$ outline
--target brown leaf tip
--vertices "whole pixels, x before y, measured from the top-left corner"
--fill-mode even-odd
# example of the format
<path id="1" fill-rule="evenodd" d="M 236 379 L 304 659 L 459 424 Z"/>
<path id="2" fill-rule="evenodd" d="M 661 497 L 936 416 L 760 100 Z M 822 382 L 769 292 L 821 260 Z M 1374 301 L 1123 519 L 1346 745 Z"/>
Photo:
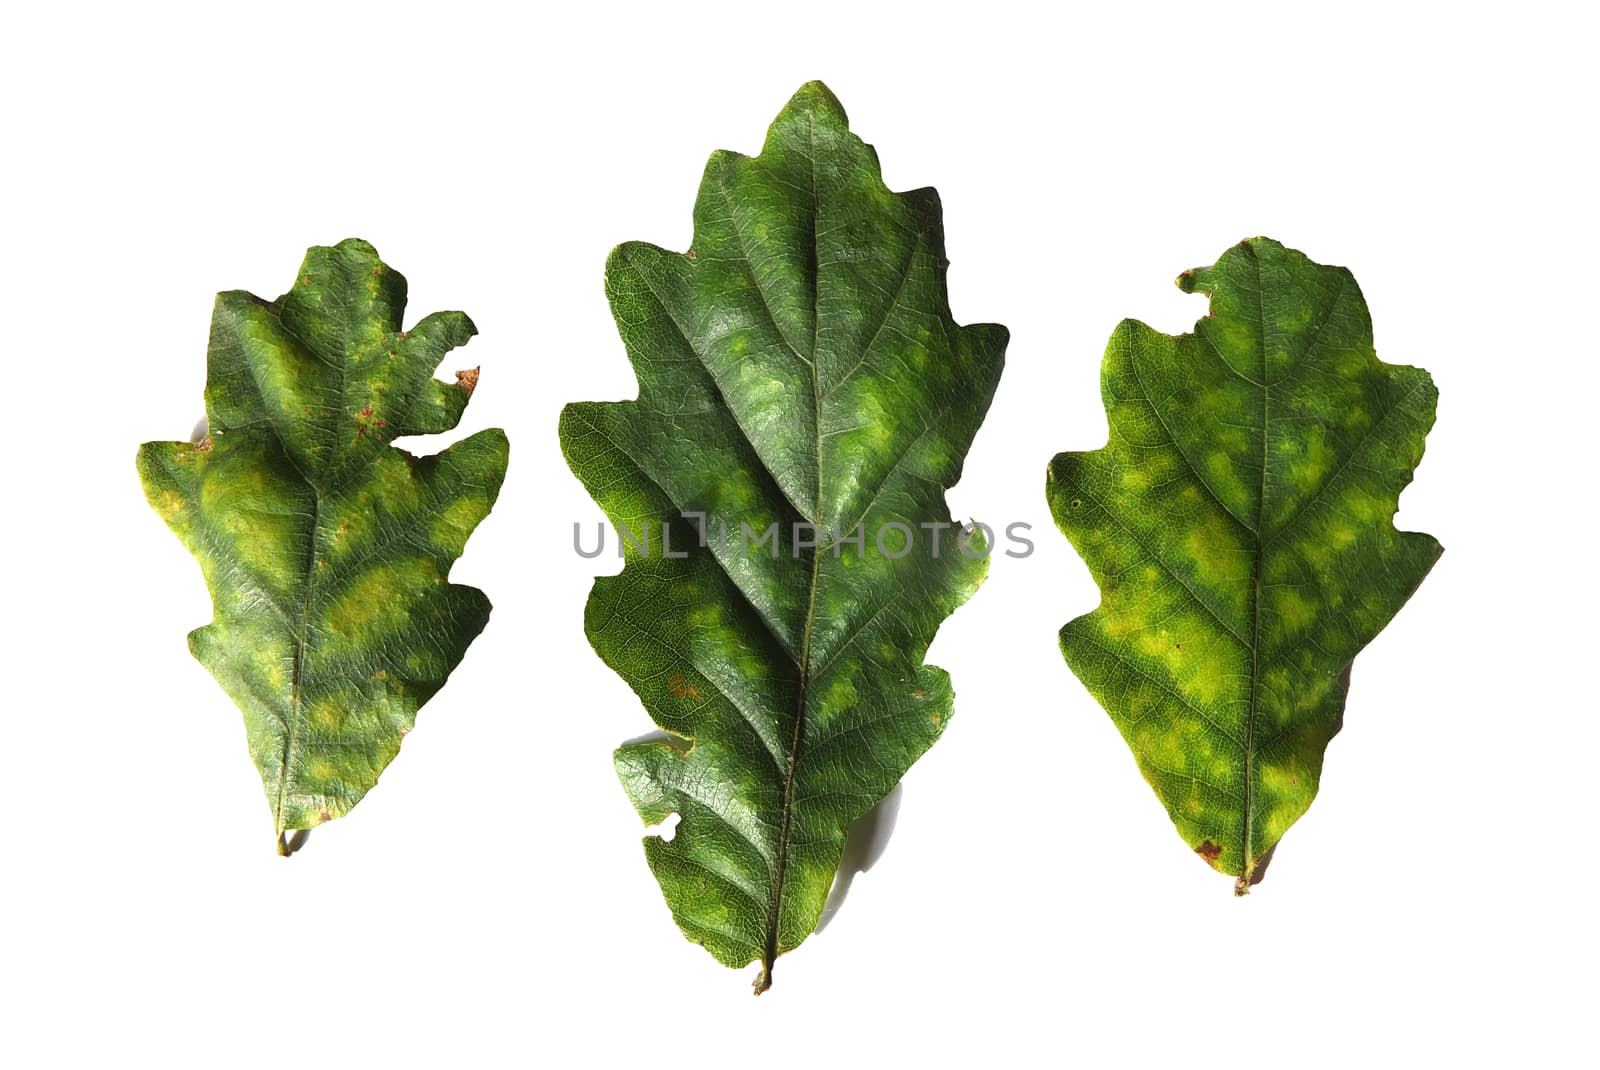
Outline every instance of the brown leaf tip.
<path id="1" fill-rule="evenodd" d="M 480 370 L 477 366 L 470 369 L 456 371 L 456 385 L 470 394 L 474 391 L 478 382 Z"/>

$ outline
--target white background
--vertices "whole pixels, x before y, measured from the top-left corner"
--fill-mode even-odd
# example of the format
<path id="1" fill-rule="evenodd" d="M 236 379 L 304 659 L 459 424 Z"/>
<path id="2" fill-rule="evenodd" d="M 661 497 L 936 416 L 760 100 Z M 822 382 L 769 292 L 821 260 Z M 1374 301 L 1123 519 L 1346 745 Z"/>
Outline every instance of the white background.
<path id="1" fill-rule="evenodd" d="M 12 10 L 3 42 L 4 238 L 6 656 L 0 1052 L 8 1066 L 552 1065 L 755 1066 L 1442 1064 L 1594 1065 L 1596 719 L 1593 408 L 1596 385 L 1595 25 L 1552 8 L 1178 5 L 1043 16 L 996 3 L 901 10 L 812 4 L 603 8 L 590 15 L 307 6 Z M 951 502 L 958 516 L 1035 524 L 1036 555 L 995 561 L 987 586 L 942 629 L 929 659 L 952 672 L 959 699 L 949 732 L 905 779 L 896 831 L 828 928 L 782 960 L 766 997 L 678 935 L 641 855 L 639 825 L 610 768 L 613 745 L 650 727 L 639 702 L 586 646 L 580 615 L 595 564 L 572 554 L 571 523 L 600 517 L 560 458 L 555 419 L 564 401 L 631 397 L 635 388 L 601 290 L 605 254 L 625 238 L 686 249 L 700 169 L 713 148 L 758 151 L 767 124 L 801 82 L 820 76 L 836 91 L 897 190 L 936 184 L 944 200 L 955 315 L 1011 327 L 1007 372 Z M 1437 535 L 1447 552 L 1410 604 L 1356 663 L 1344 732 L 1330 746 L 1321 794 L 1247 900 L 1184 848 L 1112 725 L 1060 661 L 1055 630 L 1098 600 L 1086 570 L 1051 526 L 1042 493 L 1048 457 L 1105 441 L 1097 368 L 1106 337 L 1124 315 L 1178 333 L 1205 311 L 1170 280 L 1258 232 L 1355 271 L 1372 310 L 1381 358 L 1430 368 L 1442 391 L 1438 423 L 1397 523 Z M 452 575 L 491 594 L 494 619 L 368 799 L 284 862 L 234 708 L 183 643 L 210 612 L 199 570 L 143 501 L 132 460 L 142 440 L 186 437 L 200 412 L 212 293 L 286 290 L 306 246 L 365 236 L 411 283 L 411 314 L 464 308 L 482 333 L 446 366 L 483 366 L 461 433 L 504 425 L 514 446 L 504 494 Z"/>

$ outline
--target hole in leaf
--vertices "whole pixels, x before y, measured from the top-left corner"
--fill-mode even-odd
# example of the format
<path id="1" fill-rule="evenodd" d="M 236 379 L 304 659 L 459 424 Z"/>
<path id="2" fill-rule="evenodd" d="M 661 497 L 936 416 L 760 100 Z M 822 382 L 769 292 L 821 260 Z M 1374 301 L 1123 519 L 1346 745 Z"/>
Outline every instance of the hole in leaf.
<path id="1" fill-rule="evenodd" d="M 675 830 L 682 818 L 677 812 L 671 812 L 662 821 L 646 827 L 645 831 L 646 835 L 658 836 L 663 842 L 671 842 L 675 836 Z"/>

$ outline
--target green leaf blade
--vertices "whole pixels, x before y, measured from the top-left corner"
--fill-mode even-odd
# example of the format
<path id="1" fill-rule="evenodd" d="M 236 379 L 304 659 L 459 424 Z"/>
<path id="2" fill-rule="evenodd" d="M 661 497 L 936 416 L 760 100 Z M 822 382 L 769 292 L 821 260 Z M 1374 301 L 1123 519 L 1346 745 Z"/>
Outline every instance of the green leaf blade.
<path id="1" fill-rule="evenodd" d="M 1059 454 L 1050 465 L 1047 494 L 1056 522 L 1087 562 L 1102 592 L 1101 607 L 1063 627 L 1060 646 L 1072 670 L 1110 713 L 1186 843 L 1246 892 L 1285 831 L 1306 811 L 1317 791 L 1325 748 L 1341 725 L 1351 663 L 1415 590 L 1442 550 L 1432 536 L 1395 530 L 1392 519 L 1433 423 L 1437 393 L 1425 370 L 1378 362 L 1365 304 L 1349 271 L 1320 265 L 1268 239 L 1252 239 L 1227 252 L 1216 265 L 1179 276 L 1181 288 L 1210 295 L 1211 311 L 1190 334 L 1172 338 L 1129 320 L 1118 327 L 1106 351 L 1101 380 L 1112 436 L 1101 451 Z"/>
<path id="2" fill-rule="evenodd" d="M 640 386 L 637 401 L 570 404 L 559 429 L 568 464 L 616 527 L 653 533 L 650 547 L 631 547 L 621 574 L 597 579 L 585 613 L 585 630 L 601 658 L 627 681 L 668 738 L 625 744 L 614 756 L 620 779 L 646 824 L 679 815 L 673 838 L 647 837 L 646 856 L 681 930 L 729 967 L 761 960 L 757 992 L 769 985 L 775 957 L 799 945 L 818 923 L 850 824 L 887 794 L 948 723 L 953 697 L 947 676 L 921 662 L 939 624 L 981 583 L 987 563 L 945 530 L 938 559 L 922 544 L 903 556 L 898 530 L 879 549 L 873 533 L 897 523 L 926 541 L 922 523 L 952 525 L 943 490 L 953 484 L 998 382 L 1006 338 L 1003 327 L 957 327 L 948 310 L 940 207 L 932 190 L 896 195 L 883 186 L 874 152 L 849 131 L 844 112 L 824 86 L 804 86 L 773 124 L 759 157 L 719 151 L 709 161 L 696 203 L 694 248 L 683 255 L 640 243 L 621 245 L 607 261 L 606 292 Z M 818 548 L 795 548 L 795 525 L 816 527 Z M 777 549 L 748 547 L 773 525 L 779 530 Z M 864 546 L 842 542 L 861 526 Z"/>
<path id="3" fill-rule="evenodd" d="M 417 458 L 391 444 L 397 434 L 449 429 L 463 411 L 477 372 L 459 373 L 455 386 L 432 379 L 440 359 L 475 332 L 462 313 L 438 313 L 403 331 L 405 282 L 363 241 L 309 250 L 293 291 L 272 303 L 238 292 L 219 294 L 213 319 L 206 392 L 209 433 L 201 443 L 151 442 L 139 450 L 138 469 L 148 500 L 199 562 L 213 598 L 214 620 L 191 634 L 188 645 L 244 713 L 247 738 L 280 835 L 343 816 L 371 789 L 414 724 L 417 710 L 439 689 L 487 621 L 491 606 L 481 591 L 447 582 L 449 569 L 496 499 L 509 457 L 507 438 L 497 429 L 479 432 L 430 457 Z"/>

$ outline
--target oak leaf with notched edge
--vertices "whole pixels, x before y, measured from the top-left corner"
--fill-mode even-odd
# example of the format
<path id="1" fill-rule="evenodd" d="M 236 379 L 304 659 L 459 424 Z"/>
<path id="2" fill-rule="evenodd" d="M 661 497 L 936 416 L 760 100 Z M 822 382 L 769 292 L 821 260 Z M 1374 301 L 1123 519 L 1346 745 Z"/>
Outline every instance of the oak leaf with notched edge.
<path id="1" fill-rule="evenodd" d="M 673 838 L 646 837 L 646 858 L 683 933 L 729 967 L 760 960 L 757 994 L 770 985 L 774 960 L 810 935 L 824 906 L 849 825 L 887 794 L 948 723 L 954 698 L 947 674 L 922 662 L 940 622 L 974 591 L 987 571 L 978 546 L 947 530 L 937 558 L 923 524 L 951 523 L 943 491 L 954 483 L 999 379 L 1007 333 L 1000 326 L 956 326 L 948 309 L 940 206 L 932 189 L 898 194 L 884 187 L 873 150 L 850 132 L 840 103 L 818 82 L 801 88 L 772 124 L 760 156 L 713 153 L 695 205 L 693 251 L 681 254 L 634 242 L 615 249 L 606 266 L 606 292 L 640 386 L 637 401 L 569 404 L 561 414 L 560 441 L 571 468 L 616 526 L 656 532 L 648 548 L 631 546 L 621 574 L 596 580 L 586 610 L 585 629 L 598 654 L 630 684 L 668 739 L 624 744 L 614 758 L 626 792 L 647 824 L 679 815 Z M 741 525 L 759 536 L 777 523 L 782 552 L 749 549 Z M 804 550 L 808 523 L 821 533 L 819 548 Z M 845 544 L 861 526 L 863 545 Z"/>
<path id="2" fill-rule="evenodd" d="M 1210 312 L 1191 333 L 1173 338 L 1129 319 L 1118 326 L 1105 352 L 1101 376 L 1110 443 L 1095 452 L 1059 454 L 1048 467 L 1047 496 L 1057 524 L 1084 558 L 1103 593 L 1101 606 L 1063 627 L 1059 642 L 1068 664 L 1114 720 L 1185 841 L 1245 895 L 1287 828 L 1305 812 L 1317 791 L 1326 746 L 1341 724 L 1352 661 L 1416 589 L 1442 550 L 1431 536 L 1393 527 L 1398 498 L 1420 460 L 1438 396 L 1427 371 L 1377 360 L 1366 306 L 1350 271 L 1321 265 L 1266 238 L 1234 246 L 1212 267 L 1183 273 L 1181 288 L 1210 295 Z"/>
<path id="3" fill-rule="evenodd" d="M 449 385 L 432 377 L 445 352 L 466 343 L 476 330 L 462 312 L 435 313 L 403 331 L 406 283 L 363 241 L 309 249 L 292 290 L 272 303 L 240 291 L 218 294 L 212 319 L 205 395 L 209 433 L 200 443 L 152 442 L 141 446 L 136 463 L 148 500 L 199 562 L 213 598 L 214 620 L 189 634 L 189 646 L 243 711 L 250 751 L 263 780 L 283 854 L 289 851 L 284 834 L 342 816 L 373 786 L 413 725 L 418 708 L 439 689 L 488 619 L 491 604 L 480 590 L 447 582 L 450 567 L 495 500 L 506 470 L 508 443 L 500 429 L 480 431 L 434 456 L 418 458 L 390 444 L 396 436 L 441 433 L 456 426 L 478 377 L 474 368 Z"/>

